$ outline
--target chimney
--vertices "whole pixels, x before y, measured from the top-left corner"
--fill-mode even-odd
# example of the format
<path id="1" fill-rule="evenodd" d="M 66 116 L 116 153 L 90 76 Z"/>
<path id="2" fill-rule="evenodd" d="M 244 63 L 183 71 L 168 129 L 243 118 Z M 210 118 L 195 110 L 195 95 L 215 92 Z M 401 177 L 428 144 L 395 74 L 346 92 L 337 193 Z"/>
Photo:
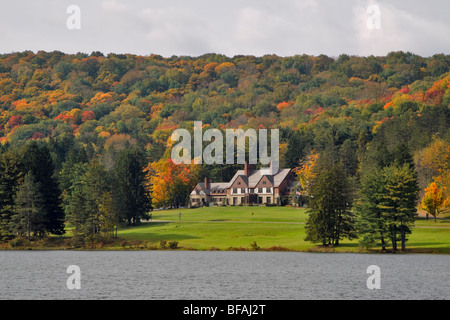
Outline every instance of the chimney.
<path id="1" fill-rule="evenodd" d="M 204 181 L 204 186 L 206 190 L 210 189 L 210 178 L 209 180 L 206 176 L 205 178 Z"/>
<path id="2" fill-rule="evenodd" d="M 252 171 L 253 165 L 248 163 L 249 162 L 245 161 L 244 171 L 244 175 L 248 177 L 251 173 Z"/>

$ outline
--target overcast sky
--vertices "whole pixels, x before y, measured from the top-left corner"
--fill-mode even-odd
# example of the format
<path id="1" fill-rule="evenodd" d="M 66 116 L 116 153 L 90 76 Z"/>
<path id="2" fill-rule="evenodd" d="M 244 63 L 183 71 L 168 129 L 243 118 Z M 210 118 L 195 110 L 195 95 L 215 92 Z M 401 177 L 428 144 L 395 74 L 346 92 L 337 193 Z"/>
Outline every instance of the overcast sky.
<path id="1" fill-rule="evenodd" d="M 10 1 L 0 0 L 0 54 L 28 50 L 62 51 L 68 53 L 100 51 L 104 53 L 129 53 L 141 55 L 158 54 L 168 57 L 175 55 L 197 56 L 212 52 L 233 56 L 239 54 L 261 56 L 265 54 L 276 54 L 282 56 L 302 54 L 338 56 L 343 53 L 362 56 L 375 55 L 385 55 L 391 51 L 404 50 L 428 57 L 437 53 L 450 54 L 450 0 L 444 0 L 297 0 L 230 0 L 226 1 L 208 0 L 166 0 L 162 1 L 142 0 L 28 0 L 18 0 Z M 68 29 L 67 20 L 75 26 L 76 13 L 66 13 L 69 5 L 76 5 L 80 10 L 79 29 Z"/>

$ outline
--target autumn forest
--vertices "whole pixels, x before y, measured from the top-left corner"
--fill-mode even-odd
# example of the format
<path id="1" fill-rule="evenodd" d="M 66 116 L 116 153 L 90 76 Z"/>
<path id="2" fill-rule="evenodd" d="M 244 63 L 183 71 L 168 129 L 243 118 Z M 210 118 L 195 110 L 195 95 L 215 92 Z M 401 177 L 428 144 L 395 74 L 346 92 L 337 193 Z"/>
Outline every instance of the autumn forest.
<path id="1" fill-rule="evenodd" d="M 0 55 L 0 241 L 64 234 L 69 227 L 79 245 L 114 237 L 121 224 L 134 225 L 147 217 L 152 208 L 186 206 L 193 186 L 206 177 L 216 181 L 229 181 L 240 165 L 176 165 L 170 160 L 171 134 L 177 127 L 192 130 L 194 121 L 202 121 L 204 129 L 275 128 L 280 132 L 280 167 L 294 169 L 299 183 L 292 196 L 296 204 L 310 207 L 310 218 L 306 227 L 309 240 L 317 243 L 337 245 L 342 237 L 359 238 L 363 245 L 404 246 L 418 208 L 433 218 L 438 217 L 450 204 L 450 56 L 442 54 L 426 57 L 400 51 L 381 56 L 360 57 L 343 54 L 337 57 L 301 55 L 282 57 L 274 55 L 229 57 L 218 54 L 206 54 L 198 57 L 91 53 L 66 54 L 61 52 L 27 51 Z M 341 226 L 329 229 L 329 221 L 321 225 L 317 222 L 324 204 L 319 198 L 330 190 L 335 190 L 333 221 Z M 336 180 L 336 185 L 324 183 Z"/>

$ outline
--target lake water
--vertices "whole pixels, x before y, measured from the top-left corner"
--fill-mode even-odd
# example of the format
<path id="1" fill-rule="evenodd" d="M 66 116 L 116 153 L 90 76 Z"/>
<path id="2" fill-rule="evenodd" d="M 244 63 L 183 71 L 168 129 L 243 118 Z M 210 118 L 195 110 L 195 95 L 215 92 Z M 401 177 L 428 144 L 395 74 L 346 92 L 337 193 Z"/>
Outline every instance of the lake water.
<path id="1" fill-rule="evenodd" d="M 29 300 L 48 299 L 56 300 L 69 299 L 150 299 L 169 300 L 196 299 L 265 300 L 353 299 L 397 299 L 401 300 L 416 299 L 450 299 L 450 255 L 401 254 L 392 255 L 329 253 L 191 251 L 0 251 L 0 299 L 25 299 Z M 377 265 L 380 269 L 381 288 L 370 290 L 367 286 L 367 279 L 372 275 L 366 272 L 369 265 Z M 67 289 L 67 279 L 72 275 L 66 272 L 69 265 L 77 265 L 80 269 L 80 289 Z"/>

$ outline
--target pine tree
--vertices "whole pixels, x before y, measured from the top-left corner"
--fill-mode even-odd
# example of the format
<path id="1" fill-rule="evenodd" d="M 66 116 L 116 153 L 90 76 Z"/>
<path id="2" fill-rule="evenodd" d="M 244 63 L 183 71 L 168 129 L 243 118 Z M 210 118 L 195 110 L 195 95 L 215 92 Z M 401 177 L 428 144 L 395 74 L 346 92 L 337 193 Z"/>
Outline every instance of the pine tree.
<path id="1" fill-rule="evenodd" d="M 135 225 L 139 223 L 142 218 L 146 217 L 147 212 L 151 208 L 150 203 L 150 196 L 146 186 L 146 176 L 144 172 L 145 163 L 145 159 L 142 153 L 135 149 L 124 149 L 119 153 L 114 172 L 115 174 L 114 183 L 112 187 L 113 198 L 115 210 L 120 213 L 122 221 L 126 221 L 130 225 Z"/>
<path id="2" fill-rule="evenodd" d="M 411 234 L 411 228 L 414 224 L 414 221 L 417 214 L 417 202 L 419 189 L 417 183 L 417 178 L 413 171 L 407 163 L 400 167 L 395 165 L 390 166 L 384 169 L 382 174 L 384 175 L 386 181 L 384 186 L 383 195 L 381 200 L 377 207 L 381 210 L 382 216 L 386 223 L 394 252 L 397 252 L 397 241 L 401 241 L 401 248 L 404 252 L 406 248 L 407 234 Z"/>
<path id="3" fill-rule="evenodd" d="M 33 175 L 30 173 L 26 173 L 23 183 L 19 187 L 15 196 L 14 214 L 11 218 L 12 229 L 20 235 L 21 235 L 26 233 L 28 241 L 30 241 L 31 235 L 32 232 L 38 235 L 44 235 L 46 230 L 46 219 L 43 207 L 42 195 L 40 193 L 40 187 L 39 183 L 35 182 Z"/>
<path id="4" fill-rule="evenodd" d="M 356 206 L 357 218 L 357 226 L 359 242 L 363 247 L 368 248 L 374 246 L 379 242 L 382 246 L 382 250 L 386 250 L 388 232 L 381 209 L 378 206 L 382 199 L 385 182 L 384 180 L 385 176 L 376 171 L 371 172 L 365 172 L 362 176 L 358 202 Z"/>
<path id="5" fill-rule="evenodd" d="M 0 240 L 7 240 L 13 238 L 13 232 L 11 229 L 11 218 L 14 213 L 14 198 L 18 188 L 19 182 L 23 180 L 22 173 L 22 165 L 19 156 L 11 151 L 7 151 L 1 155 L 0 160 Z"/>
<path id="6" fill-rule="evenodd" d="M 286 152 L 284 156 L 285 161 L 286 165 L 290 168 L 294 168 L 299 166 L 300 161 L 305 155 L 304 149 L 305 145 L 305 142 L 300 131 L 294 131 L 288 141 L 288 144 Z"/>
<path id="7" fill-rule="evenodd" d="M 25 146 L 22 156 L 25 170 L 32 173 L 36 181 L 40 186 L 40 192 L 42 196 L 43 206 L 45 211 L 46 231 L 58 235 L 64 234 L 64 221 L 65 219 L 61 201 L 61 194 L 57 180 L 55 176 L 55 166 L 49 150 L 45 145 L 39 146 L 35 141 Z"/>
<path id="8" fill-rule="evenodd" d="M 354 215 L 352 209 L 353 194 L 350 179 L 346 176 L 345 171 L 341 164 L 333 164 L 328 161 L 321 160 L 319 164 L 315 167 L 316 172 L 311 182 L 310 191 L 311 200 L 308 210 L 309 216 L 306 225 L 306 236 L 305 240 L 324 245 L 339 245 L 339 240 L 346 238 L 352 239 L 356 237 L 354 226 Z"/>
<path id="9" fill-rule="evenodd" d="M 361 181 L 360 196 L 357 208 L 358 217 L 357 222 L 358 235 L 362 246 L 367 247 L 374 246 L 379 241 L 384 251 L 390 242 L 395 253 L 397 249 L 397 242 L 401 241 L 402 251 L 406 248 L 407 234 L 411 233 L 411 228 L 417 213 L 416 209 L 418 193 L 417 178 L 412 157 L 408 148 L 405 143 L 399 143 L 390 154 L 383 141 L 375 153 L 374 162 L 366 161 Z"/>
<path id="10" fill-rule="evenodd" d="M 83 182 L 86 202 L 85 201 L 86 219 L 85 223 L 86 225 L 86 229 L 90 230 L 88 234 L 95 238 L 100 234 L 101 214 L 101 207 L 104 195 L 110 191 L 110 185 L 109 176 L 103 165 L 100 162 L 98 158 L 94 158 L 91 162 L 87 171 L 84 176 Z"/>

